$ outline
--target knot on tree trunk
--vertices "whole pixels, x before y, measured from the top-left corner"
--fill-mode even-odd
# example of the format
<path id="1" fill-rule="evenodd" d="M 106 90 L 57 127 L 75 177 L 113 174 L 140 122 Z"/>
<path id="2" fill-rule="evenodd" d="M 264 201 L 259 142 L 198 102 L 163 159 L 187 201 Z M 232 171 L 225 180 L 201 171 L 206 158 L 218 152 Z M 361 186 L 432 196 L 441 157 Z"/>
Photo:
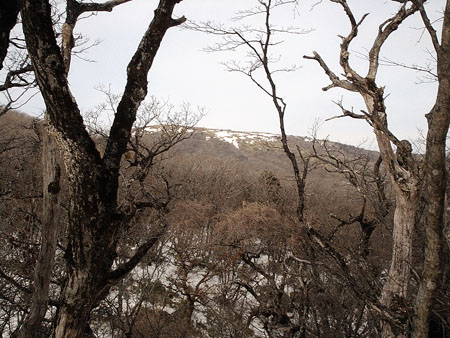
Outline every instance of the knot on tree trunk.
<path id="1" fill-rule="evenodd" d="M 49 193 L 53 194 L 57 194 L 59 193 L 61 188 L 60 186 L 60 182 L 61 170 L 58 164 L 55 167 L 55 175 L 53 181 L 49 183 L 47 188 Z"/>

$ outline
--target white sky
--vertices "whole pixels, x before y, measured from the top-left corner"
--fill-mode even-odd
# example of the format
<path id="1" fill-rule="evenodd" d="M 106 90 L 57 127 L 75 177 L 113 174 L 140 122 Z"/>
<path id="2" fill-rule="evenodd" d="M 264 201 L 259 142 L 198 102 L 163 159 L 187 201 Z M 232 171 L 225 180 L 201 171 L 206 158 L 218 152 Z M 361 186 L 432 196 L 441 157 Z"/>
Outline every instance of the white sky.
<path id="1" fill-rule="evenodd" d="M 233 59 L 244 60 L 245 53 L 207 53 L 202 50 L 218 41 L 219 37 L 172 27 L 165 37 L 149 75 L 149 94 L 171 102 L 176 105 L 185 103 L 205 107 L 207 114 L 198 125 L 203 127 L 262 132 L 278 133 L 277 116 L 268 97 L 254 86 L 246 77 L 240 74 L 227 72 L 221 63 Z M 303 55 L 311 55 L 313 50 L 318 51 L 333 70 L 339 75 L 338 60 L 340 39 L 337 35 L 348 35 L 349 23 L 340 6 L 325 0 L 311 11 L 314 0 L 301 0 L 296 12 L 287 6 L 274 12 L 274 18 L 283 25 L 293 25 L 306 29 L 314 29 L 310 34 L 286 37 L 284 44 L 272 53 L 283 56 L 279 64 L 290 65 L 294 63 L 301 67 L 298 71 L 277 76 L 280 93 L 288 104 L 286 124 L 288 134 L 306 136 L 317 118 L 321 120 L 340 114 L 339 108 L 331 102 L 342 99 L 347 108 L 365 109 L 357 95 L 335 89 L 325 92 L 320 89 L 330 83 L 315 61 L 303 59 Z M 100 44 L 81 55 L 96 62 L 88 62 L 74 58 L 69 77 L 72 91 L 81 109 L 87 111 L 103 101 L 105 96 L 94 88 L 100 85 L 109 86 L 115 94 L 122 92 L 126 78 L 126 67 L 153 15 L 158 0 L 135 0 L 118 7 L 111 13 L 101 13 L 80 21 L 76 31 L 93 40 L 101 40 Z M 386 86 L 385 93 L 389 95 L 386 102 L 391 130 L 400 138 L 416 139 L 418 135 L 417 129 L 426 130 L 424 114 L 428 113 L 435 99 L 436 84 L 417 84 L 419 73 L 396 67 L 381 67 L 377 83 Z M 408 64 L 425 64 L 429 59 L 426 49 L 431 49 L 428 36 L 421 31 L 422 24 L 417 16 L 407 20 L 388 41 L 382 50 L 382 56 Z M 210 21 L 232 25 L 238 24 L 229 21 L 236 11 L 248 8 L 255 4 L 255 0 L 184 0 L 176 9 L 176 16 L 185 15 L 188 19 L 196 21 Z M 370 46 L 379 24 L 395 12 L 400 4 L 385 0 L 348 0 L 357 18 L 367 12 L 371 13 L 360 29 L 360 35 L 350 47 L 351 51 L 365 53 Z M 361 120 L 335 119 L 321 125 L 319 137 L 356 145 L 367 139 L 373 140 L 371 129 Z M 428 7 L 429 15 L 434 18 L 440 18 L 439 12 L 444 5 L 444 0 L 433 0 Z M 43 110 L 42 101 L 36 99 L 22 109 L 31 113 Z M 357 69 L 365 70 L 365 61 L 352 57 Z"/>

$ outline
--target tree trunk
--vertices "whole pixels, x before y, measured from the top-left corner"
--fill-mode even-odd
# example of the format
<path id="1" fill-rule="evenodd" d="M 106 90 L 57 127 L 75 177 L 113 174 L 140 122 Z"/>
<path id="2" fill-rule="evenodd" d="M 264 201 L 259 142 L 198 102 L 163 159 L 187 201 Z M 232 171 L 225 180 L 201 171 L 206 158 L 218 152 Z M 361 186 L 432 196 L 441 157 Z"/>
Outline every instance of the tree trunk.
<path id="1" fill-rule="evenodd" d="M 418 198 L 416 194 L 411 197 L 404 193 L 396 193 L 396 208 L 394 213 L 393 236 L 393 246 L 391 262 L 386 281 L 382 290 L 381 303 L 386 307 L 395 312 L 397 319 L 406 324 L 406 318 L 400 317 L 407 312 L 403 302 L 407 296 L 412 258 L 412 239 L 414 228 L 416 211 Z M 390 324 L 384 321 L 383 328 L 382 337 L 406 337 L 406 333 L 401 330 L 397 330 Z"/>
<path id="2" fill-rule="evenodd" d="M 395 337 L 400 338 L 406 337 L 407 314 L 404 301 L 407 297 L 412 261 L 412 244 L 415 222 L 415 218 L 420 192 L 420 183 L 417 166 L 413 160 L 411 152 L 400 148 L 407 145 L 411 146 L 409 142 L 395 140 L 397 147 L 397 153 L 393 152 L 390 136 L 383 129 L 387 129 L 387 122 L 382 99 L 374 100 L 374 96 L 364 96 L 366 106 L 371 113 L 378 125 L 374 129 L 381 157 L 394 189 L 396 203 L 395 207 L 393 225 L 393 238 L 391 264 L 388 271 L 387 278 L 381 293 L 381 304 L 390 311 L 397 323 L 389 322 L 384 319 L 382 321 L 382 338 L 389 338 Z"/>
<path id="3" fill-rule="evenodd" d="M 60 167 L 58 163 L 58 150 L 56 142 L 48 126 L 48 120 L 46 117 L 43 132 L 43 152 L 42 156 L 43 164 L 43 210 L 41 232 L 41 247 L 34 275 L 33 292 L 29 315 L 19 334 L 19 337 L 35 338 L 41 336 L 41 324 L 47 310 L 50 281 L 57 243 L 60 224 Z"/>
<path id="4" fill-rule="evenodd" d="M 100 292 L 99 287 L 99 274 L 93 271 L 77 269 L 70 275 L 63 292 L 64 301 L 58 315 L 54 338 L 85 337 L 86 332 L 90 331 L 88 324 L 90 314 L 93 308 L 98 304 Z"/>
<path id="5" fill-rule="evenodd" d="M 447 176 L 445 162 L 445 142 L 449 125 L 450 109 L 448 94 L 450 91 L 449 81 L 447 81 L 447 86 L 446 90 L 447 102 L 446 107 L 437 103 L 434 110 L 427 138 L 427 146 L 425 170 L 424 198 L 426 202 L 424 213 L 425 215 L 425 241 L 424 264 L 418 292 L 415 301 L 414 328 L 413 338 L 428 338 L 429 322 L 430 314 L 433 306 L 435 293 L 439 284 L 439 278 L 441 270 L 441 257 L 443 253 L 444 237 L 445 188 L 447 183 Z"/>
<path id="6" fill-rule="evenodd" d="M 117 211 L 116 195 L 104 194 L 105 186 L 104 174 L 105 170 L 98 157 L 95 157 L 95 148 L 91 149 L 91 153 L 80 150 L 79 146 L 68 143 L 65 147 L 65 157 L 70 159 L 70 166 L 66 163 L 70 202 L 67 246 L 65 255 L 67 276 L 62 292 L 61 303 L 57 318 L 55 333 L 55 338 L 79 338 L 84 336 L 87 329 L 90 312 L 107 293 L 111 285 L 108 276 L 111 271 L 116 254 L 116 249 L 118 234 L 122 225 L 122 217 Z M 58 139 L 58 143 L 63 143 L 62 139 Z"/>
<path id="7" fill-rule="evenodd" d="M 425 164 L 424 173 L 425 173 L 424 196 L 426 202 L 425 211 L 425 253 L 423 270 L 419 287 L 415 302 L 414 325 L 413 338 L 427 338 L 429 333 L 429 321 L 435 295 L 438 286 L 441 269 L 441 257 L 443 253 L 444 235 L 445 190 L 447 183 L 445 146 L 450 120 L 450 0 L 447 0 L 444 15 L 441 44 L 437 49 L 438 73 L 439 87 L 435 105 L 428 116 L 428 124 L 429 128 L 427 136 Z"/>
<path id="8" fill-rule="evenodd" d="M 393 301 L 394 295 L 401 297 L 406 297 L 408 288 L 412 254 L 412 236 L 414 229 L 416 206 L 417 208 L 417 198 L 412 199 L 404 194 L 400 194 L 396 196 L 396 208 L 394 213 L 393 230 L 393 250 L 391 263 L 388 274 L 387 280 L 383 289 L 382 299 L 388 304 Z"/>

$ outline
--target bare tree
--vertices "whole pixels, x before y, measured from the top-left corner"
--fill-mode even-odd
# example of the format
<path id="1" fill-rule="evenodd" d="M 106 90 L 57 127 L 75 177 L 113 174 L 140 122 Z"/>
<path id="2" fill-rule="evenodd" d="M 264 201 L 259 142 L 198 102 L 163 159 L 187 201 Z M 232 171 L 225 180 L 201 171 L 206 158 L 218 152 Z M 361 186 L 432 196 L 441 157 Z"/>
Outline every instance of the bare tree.
<path id="1" fill-rule="evenodd" d="M 37 81 L 47 107 L 49 132 L 54 135 L 63 155 L 64 163 L 70 188 L 68 193 L 70 200 L 69 214 L 68 245 L 66 250 L 67 278 L 64 285 L 55 332 L 56 337 L 82 337 L 91 311 L 106 294 L 110 288 L 133 268 L 156 241 L 161 234 L 156 234 L 142 245 L 128 261 L 113 269 L 116 255 L 117 240 L 129 221 L 136 213 L 138 205 L 134 204 L 119 208 L 117 201 L 119 185 L 119 176 L 121 160 L 131 136 L 131 129 L 136 117 L 136 112 L 147 92 L 147 74 L 167 29 L 183 22 L 185 18 L 175 19 L 171 17 L 174 6 L 182 0 L 160 1 L 152 21 L 128 67 L 128 79 L 124 94 L 118 107 L 103 157 L 98 151 L 93 141 L 86 130 L 75 100 L 70 93 L 67 81 L 67 70 L 68 60 L 62 56 L 56 41 L 51 18 L 51 8 L 48 1 L 23 1 L 21 5 L 23 28 Z M 70 33 L 70 26 L 74 22 L 69 22 L 66 30 Z M 105 4 L 119 3 L 119 1 L 111 1 Z M 72 0 L 73 4 L 80 4 Z"/>
<path id="2" fill-rule="evenodd" d="M 316 60 L 326 72 L 332 82 L 325 90 L 337 87 L 360 93 L 364 99 L 367 110 L 358 115 L 342 107 L 343 115 L 366 120 L 373 126 L 382 158 L 395 190 L 396 206 L 394 217 L 393 242 L 392 258 L 387 280 L 384 286 L 382 294 L 382 303 L 388 308 L 401 308 L 407 294 L 410 277 L 410 270 L 412 255 L 412 238 L 415 221 L 415 213 L 419 199 L 420 187 L 419 169 L 411 154 L 411 146 L 407 140 L 400 141 L 388 129 L 384 100 L 384 89 L 377 86 L 375 81 L 379 64 L 378 57 L 382 46 L 391 33 L 395 31 L 403 20 L 417 11 L 416 7 L 407 8 L 407 4 L 402 4 L 397 14 L 380 25 L 378 34 L 369 53 L 369 71 L 365 77 L 360 76 L 350 65 L 348 48 L 353 39 L 357 36 L 359 27 L 367 15 L 357 22 L 346 1 L 336 1 L 343 7 L 352 25 L 351 33 L 342 39 L 340 57 L 340 63 L 346 79 L 342 80 L 330 70 L 318 53 L 314 52 L 314 57 L 305 57 Z M 390 327 L 386 324 L 384 333 L 387 336 L 393 334 Z M 392 147 L 392 142 L 397 148 L 397 154 Z"/>
<path id="3" fill-rule="evenodd" d="M 60 206 L 62 197 L 61 190 L 61 162 L 56 139 L 48 129 L 48 116 L 46 113 L 45 118 L 45 127 L 43 135 L 43 156 L 42 160 L 43 166 L 43 209 L 41 233 L 41 247 L 35 270 L 33 292 L 29 313 L 27 319 L 20 332 L 20 337 L 28 337 L 35 336 L 40 330 L 40 325 L 46 313 L 51 273 L 53 265 L 58 236 L 61 226 Z M 114 7 L 128 1 L 114 1 L 103 4 L 89 3 L 91 4 L 85 4 L 74 1 L 67 1 L 65 22 L 62 31 L 62 41 L 61 52 L 63 56 L 66 74 L 69 73 L 72 51 L 75 46 L 73 31 L 79 16 L 84 13 L 95 11 L 111 11 Z M 27 67 L 31 70 L 31 64 Z"/>
<path id="4" fill-rule="evenodd" d="M 288 29 L 281 29 L 272 23 L 273 12 L 281 6 L 290 5 L 295 5 L 297 1 L 261 1 L 257 0 L 254 8 L 239 13 L 237 19 L 243 19 L 249 17 L 261 16 L 263 20 L 262 28 L 254 28 L 246 26 L 235 28 L 227 28 L 210 24 L 191 24 L 191 28 L 224 37 L 224 42 L 212 47 L 212 50 L 235 50 L 242 47 L 248 52 L 249 62 L 243 65 L 238 62 L 227 63 L 227 70 L 244 74 L 263 92 L 271 99 L 279 119 L 282 147 L 289 160 L 294 173 L 294 181 L 297 189 L 297 219 L 301 225 L 303 230 L 314 245 L 331 258 L 332 263 L 340 272 L 339 274 L 344 282 L 348 284 L 359 298 L 368 305 L 371 310 L 382 313 L 395 322 L 394 317 L 377 304 L 376 300 L 365 293 L 367 286 L 358 279 L 352 271 L 352 267 L 341 252 L 319 231 L 304 218 L 306 196 L 305 191 L 306 179 L 311 166 L 310 161 L 311 157 L 308 152 L 297 147 L 296 152 L 292 148 L 286 133 L 285 122 L 285 117 L 287 106 L 285 99 L 280 95 L 275 77 L 276 73 L 294 71 L 296 66 L 276 68 L 275 63 L 278 59 L 272 55 L 272 50 L 279 42 L 273 37 L 277 34 L 302 34 L 306 32 L 294 28 Z M 414 220 L 415 209 L 413 208 L 408 215 Z M 412 197 L 414 201 L 419 200 L 416 192 Z M 406 251 L 410 254 L 410 248 Z"/>
<path id="5" fill-rule="evenodd" d="M 331 84 L 322 90 L 327 90 L 337 87 L 358 93 L 363 97 L 367 109 L 357 113 L 346 109 L 340 104 L 343 113 L 340 117 L 348 117 L 365 120 L 372 126 L 378 143 L 382 160 L 393 185 L 396 199 L 394 221 L 392 258 L 387 280 L 383 288 L 381 300 L 384 306 L 396 313 L 397 323 L 391 321 L 383 327 L 383 337 L 396 336 L 403 337 L 407 329 L 401 322 L 405 322 L 402 313 L 406 313 L 404 300 L 407 296 L 412 258 L 412 237 L 421 188 L 421 168 L 412 155 L 412 149 L 409 141 L 397 139 L 388 127 L 386 110 L 384 103 L 384 88 L 376 85 L 376 78 L 380 62 L 379 57 L 383 44 L 405 19 L 420 10 L 436 50 L 441 53 L 442 49 L 437 40 L 436 33 L 427 19 L 422 1 L 403 1 L 397 13 L 381 24 L 368 56 L 369 68 L 367 76 L 361 76 L 350 65 L 349 45 L 357 35 L 359 28 L 368 14 L 357 21 L 345 0 L 330 0 L 341 5 L 351 24 L 351 32 L 341 40 L 340 60 L 344 78 L 342 79 L 333 72 L 317 52 L 304 58 L 316 60 L 331 80 Z M 437 226 L 439 216 L 435 213 L 439 208 L 433 210 L 434 227 L 427 226 L 427 241 L 433 238 L 432 245 L 427 245 L 430 255 L 427 259 L 435 267 L 424 271 L 429 287 L 422 286 L 419 294 L 423 300 L 416 302 L 416 309 L 423 307 L 423 311 L 431 305 L 431 296 L 437 281 L 439 260 L 435 261 L 441 249 L 442 229 Z M 437 106 L 442 114 L 428 115 L 429 125 L 429 142 L 436 157 L 444 156 L 445 138 L 448 127 L 448 109 L 442 103 L 446 94 L 439 92 Z M 440 158 L 438 170 L 435 162 L 431 159 L 427 149 L 425 169 L 425 177 L 430 174 L 429 181 L 433 175 L 430 166 L 432 161 L 437 176 L 441 177 L 439 189 L 433 190 L 434 199 L 426 197 L 425 202 L 428 209 L 432 206 L 443 205 L 445 168 Z M 423 318 L 430 314 L 421 314 L 422 328 L 417 327 L 417 332 L 422 332 L 421 337 L 427 336 L 426 322 Z M 447 39 L 448 29 L 443 28 L 443 42 Z M 448 69 L 445 57 L 443 68 Z M 441 73 L 443 78 L 448 77 L 448 73 Z M 439 119 L 439 128 L 433 118 Z M 422 302 L 425 298 L 429 301 Z M 397 148 L 395 152 L 393 146 Z"/>
<path id="6" fill-rule="evenodd" d="M 272 22 L 272 14 L 278 7 L 297 4 L 297 0 L 273 0 L 261 1 L 257 0 L 255 7 L 238 13 L 235 19 L 239 21 L 249 17 L 264 16 L 262 28 L 253 28 L 248 26 L 227 28 L 222 26 L 215 26 L 210 23 L 202 24 L 190 23 L 189 28 L 225 37 L 224 42 L 212 47 L 212 51 L 235 50 L 242 48 L 248 50 L 249 61 L 244 65 L 236 61 L 228 62 L 226 66 L 228 71 L 241 73 L 247 77 L 264 93 L 269 96 L 278 115 L 280 127 L 282 147 L 292 166 L 298 193 L 297 215 L 301 223 L 304 219 L 305 197 L 305 185 L 309 167 L 309 160 L 299 151 L 292 150 L 289 144 L 284 121 L 287 106 L 287 102 L 279 92 L 275 78 L 275 74 L 281 72 L 290 72 L 296 70 L 297 66 L 283 67 L 273 69 L 276 58 L 271 55 L 272 48 L 281 42 L 274 38 L 274 34 L 304 34 L 308 32 L 294 27 L 288 28 L 282 28 L 275 26 Z"/>

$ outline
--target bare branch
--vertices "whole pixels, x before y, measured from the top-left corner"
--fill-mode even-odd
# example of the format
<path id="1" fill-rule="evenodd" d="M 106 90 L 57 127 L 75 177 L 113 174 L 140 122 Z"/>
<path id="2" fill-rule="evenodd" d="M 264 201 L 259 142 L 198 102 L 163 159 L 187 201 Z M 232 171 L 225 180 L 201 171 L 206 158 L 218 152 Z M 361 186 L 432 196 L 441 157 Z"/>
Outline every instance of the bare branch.
<path id="1" fill-rule="evenodd" d="M 167 30 L 172 27 L 182 24 L 186 19 L 183 17 L 176 19 L 172 18 L 172 13 L 175 6 L 181 0 L 172 0 L 168 1 L 161 1 L 155 12 L 155 15 L 141 41 L 139 46 L 129 64 L 127 68 L 127 74 L 128 78 L 124 93 L 118 106 L 114 121 L 110 131 L 110 135 L 106 147 L 103 161 L 107 167 L 112 169 L 111 184 L 111 191 L 116 191 L 118 183 L 118 176 L 121 158 L 126 149 L 131 133 L 132 126 L 136 118 L 136 113 L 140 104 L 145 98 L 148 86 L 147 73 L 152 65 L 159 46 Z"/>
<path id="2" fill-rule="evenodd" d="M 116 6 L 132 1 L 133 0 L 112 0 L 102 3 L 79 3 L 83 12 L 92 11 L 98 12 L 99 11 L 107 11 L 109 12 L 113 10 Z M 75 1 L 73 0 L 68 0 L 71 1 Z"/>
<path id="3" fill-rule="evenodd" d="M 126 262 L 120 265 L 115 269 L 108 274 L 106 278 L 108 282 L 108 286 L 114 285 L 122 278 L 136 267 L 140 263 L 142 259 L 148 252 L 159 240 L 165 233 L 167 228 L 167 224 L 163 224 L 165 225 L 160 229 L 149 239 L 137 249 L 134 255 Z"/>
<path id="4" fill-rule="evenodd" d="M 340 55 L 340 64 L 344 71 L 345 76 L 350 80 L 353 81 L 354 79 L 360 81 L 363 79 L 357 72 L 353 70 L 349 63 L 349 53 L 348 48 L 353 39 L 357 37 L 358 33 L 358 29 L 368 15 L 367 13 L 363 15 L 359 22 L 357 22 L 346 0 L 329 0 L 333 2 L 340 4 L 343 8 L 351 24 L 351 30 L 349 34 L 345 37 L 340 36 L 342 39 Z"/>
<path id="5" fill-rule="evenodd" d="M 392 60 L 388 58 L 384 57 L 384 58 L 380 59 L 380 65 L 385 66 L 389 66 L 400 67 L 411 70 L 421 73 L 425 73 L 424 77 L 419 77 L 418 83 L 436 82 L 438 77 L 437 73 L 435 69 L 435 65 L 428 63 L 426 65 L 422 66 L 414 64 L 409 65 L 404 63 Z M 432 60 L 432 62 L 436 62 L 436 60 Z"/>
<path id="6" fill-rule="evenodd" d="M 28 73 L 32 71 L 32 67 L 31 64 L 29 64 L 25 66 L 18 69 L 10 70 L 7 74 L 4 82 L 0 87 L 0 91 L 4 91 L 11 88 L 24 87 L 30 86 L 33 83 L 31 83 L 26 79 L 21 76 L 22 75 Z M 13 80 L 17 79 L 20 81 L 15 81 Z"/>
<path id="7" fill-rule="evenodd" d="M 347 80 L 342 80 L 333 72 L 331 70 L 319 54 L 315 51 L 313 51 L 313 56 L 303 56 L 303 58 L 317 61 L 331 81 L 332 83 L 326 87 L 322 88 L 323 91 L 326 91 L 332 88 L 333 88 L 337 87 L 346 89 L 350 91 L 357 92 L 358 90 L 356 86 L 351 82 Z M 349 78 L 351 78 L 350 73 L 348 77 Z"/>
<path id="8" fill-rule="evenodd" d="M 342 101 L 337 102 L 333 101 L 333 103 L 334 103 L 340 107 L 343 113 L 343 115 L 340 115 L 329 118 L 324 121 L 329 121 L 335 119 L 345 117 L 350 117 L 356 119 L 363 119 L 367 121 L 370 125 L 372 124 L 370 118 L 371 117 L 366 114 L 368 113 L 361 115 L 362 114 L 357 114 L 353 112 L 353 109 L 350 111 L 346 109 L 343 105 Z"/>
<path id="9" fill-rule="evenodd" d="M 398 29 L 399 26 L 404 20 L 417 11 L 417 7 L 414 5 L 407 9 L 407 2 L 405 2 L 394 16 L 388 19 L 379 26 L 378 34 L 374 41 L 371 49 L 369 52 L 369 69 L 366 78 L 374 80 L 378 71 L 379 59 L 380 50 L 384 43 L 391 34 Z"/>
<path id="10" fill-rule="evenodd" d="M 75 45 L 75 40 L 73 34 L 74 29 L 80 15 L 87 12 L 95 12 L 106 11 L 110 12 L 117 6 L 132 0 L 114 0 L 108 1 L 104 3 L 97 3 L 93 2 L 89 3 L 82 3 L 77 0 L 67 0 L 66 19 L 62 29 L 62 53 L 67 72 L 69 71 L 71 59 L 72 51 Z"/>
<path id="11" fill-rule="evenodd" d="M 436 30 L 434 28 L 430 20 L 424 7 L 425 0 L 411 0 L 418 9 L 422 18 L 422 20 L 424 23 L 425 27 L 429 34 L 433 44 L 434 48 L 438 54 L 441 49 L 441 45 L 440 45 Z"/>

